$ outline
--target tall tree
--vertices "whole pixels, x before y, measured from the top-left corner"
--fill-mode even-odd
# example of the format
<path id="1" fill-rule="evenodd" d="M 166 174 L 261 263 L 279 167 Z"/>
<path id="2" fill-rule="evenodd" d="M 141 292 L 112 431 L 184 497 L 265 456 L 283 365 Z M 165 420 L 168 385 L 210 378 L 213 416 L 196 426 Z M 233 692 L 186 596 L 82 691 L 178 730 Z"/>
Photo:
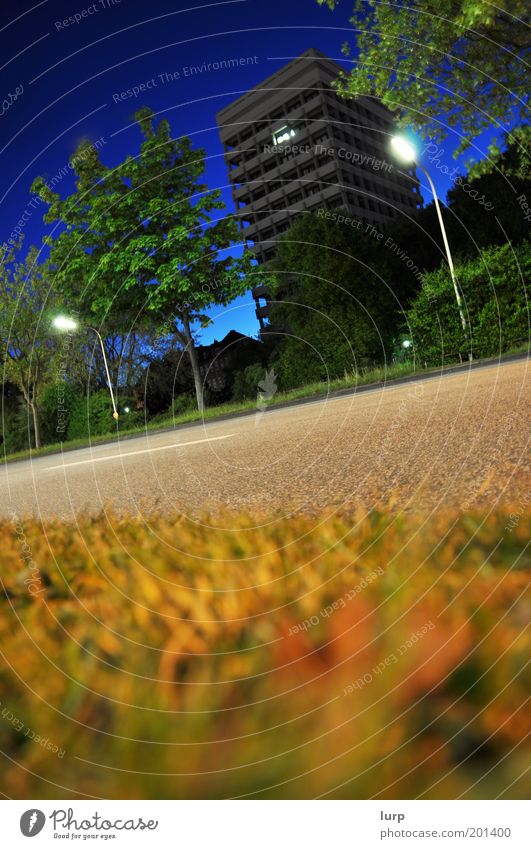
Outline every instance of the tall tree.
<path id="1" fill-rule="evenodd" d="M 132 329 L 131 316 L 146 316 L 161 333 L 174 332 L 187 351 L 191 363 L 199 411 L 204 409 L 202 382 L 192 329 L 194 323 L 208 324 L 205 310 L 214 303 L 225 304 L 250 287 L 244 273 L 250 270 L 250 260 L 246 255 L 236 259 L 228 252 L 239 236 L 236 221 L 230 217 L 212 218 L 225 208 L 219 191 L 210 191 L 201 180 L 205 168 L 204 149 L 193 149 L 189 137 L 172 138 L 167 120 L 155 122 L 153 112 L 145 107 L 135 116 L 143 137 L 137 157 L 129 156 L 115 169 L 108 168 L 101 162 L 97 151 L 86 142 L 78 148 L 72 159 L 77 178 L 76 191 L 64 200 L 50 191 L 42 179 L 35 181 L 33 189 L 50 206 L 44 219 L 63 228 L 51 242 L 51 259 L 62 290 L 83 316 L 121 331 Z"/>
<path id="2" fill-rule="evenodd" d="M 49 319 L 52 300 L 52 279 L 48 265 L 37 263 L 37 248 L 31 248 L 24 261 L 18 259 L 20 244 L 0 259 L 0 340 L 2 347 L 3 368 L 2 381 L 11 381 L 21 392 L 32 418 L 35 448 L 41 447 L 39 411 L 40 396 L 44 387 L 56 377 L 59 370 L 58 359 L 62 356 L 60 345 L 51 330 Z"/>
<path id="3" fill-rule="evenodd" d="M 389 235 L 350 217 L 347 210 L 322 210 L 317 213 L 298 216 L 288 231 L 280 237 L 274 259 L 267 266 L 275 279 L 271 289 L 277 301 L 271 308 L 271 331 L 289 329 L 280 351 L 271 361 L 276 366 L 283 388 L 331 376 L 336 377 L 366 361 L 382 361 L 390 352 L 393 338 L 403 320 L 403 314 L 419 287 L 419 280 L 408 266 L 409 256 L 396 245 Z"/>
<path id="4" fill-rule="evenodd" d="M 356 49 L 352 51 L 348 44 L 343 45 L 343 52 L 354 59 L 352 72 L 343 75 L 339 83 L 340 90 L 349 96 L 376 95 L 392 110 L 397 112 L 402 126 L 408 126 L 439 140 L 446 135 L 446 126 L 459 127 L 464 141 L 460 149 L 466 149 L 471 140 L 493 125 L 506 130 L 527 117 L 528 71 L 524 58 L 529 47 L 529 4 L 524 0 L 498 0 L 497 4 L 486 0 L 407 0 L 385 4 L 377 0 L 356 0 L 351 20 L 356 32 Z M 340 0 L 316 0 L 334 9 Z"/>

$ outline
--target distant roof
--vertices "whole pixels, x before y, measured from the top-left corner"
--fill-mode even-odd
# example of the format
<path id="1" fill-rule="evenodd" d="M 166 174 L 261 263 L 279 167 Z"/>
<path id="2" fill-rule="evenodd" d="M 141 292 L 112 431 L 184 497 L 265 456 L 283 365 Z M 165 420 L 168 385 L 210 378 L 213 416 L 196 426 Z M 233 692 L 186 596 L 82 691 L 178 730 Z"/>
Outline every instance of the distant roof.
<path id="1" fill-rule="evenodd" d="M 223 345 L 227 347 L 239 341 L 246 340 L 253 341 L 257 341 L 256 339 L 233 329 L 231 329 L 220 341 L 215 339 L 208 345 L 201 345 L 200 348 L 207 349 L 216 346 Z"/>

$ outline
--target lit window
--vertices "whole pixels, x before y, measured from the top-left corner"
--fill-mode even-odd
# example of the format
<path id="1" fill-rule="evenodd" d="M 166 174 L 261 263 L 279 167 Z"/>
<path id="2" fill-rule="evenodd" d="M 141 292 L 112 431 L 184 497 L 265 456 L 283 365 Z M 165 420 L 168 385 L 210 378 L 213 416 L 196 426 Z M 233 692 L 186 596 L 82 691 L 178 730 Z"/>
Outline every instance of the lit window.
<path id="1" fill-rule="evenodd" d="M 298 128 L 289 128 L 286 124 L 273 133 L 273 145 L 279 145 L 288 142 L 298 134 Z"/>

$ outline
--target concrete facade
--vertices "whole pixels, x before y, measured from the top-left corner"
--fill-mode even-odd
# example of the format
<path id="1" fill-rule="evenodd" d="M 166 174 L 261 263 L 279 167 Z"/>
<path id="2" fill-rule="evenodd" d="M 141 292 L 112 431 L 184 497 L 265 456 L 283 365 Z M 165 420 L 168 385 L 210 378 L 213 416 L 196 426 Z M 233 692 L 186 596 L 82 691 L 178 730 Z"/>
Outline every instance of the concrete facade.
<path id="1" fill-rule="evenodd" d="M 261 263 L 273 257 L 278 236 L 289 228 L 295 214 L 318 213 L 319 209 L 345 208 L 350 216 L 382 229 L 399 214 L 411 214 L 422 202 L 414 169 L 398 166 L 388 152 L 389 140 L 393 130 L 392 115 L 378 100 L 366 97 L 351 102 L 337 97 L 331 85 L 342 68 L 313 47 L 286 65 L 259 85 L 217 113 L 217 121 L 242 234 Z M 267 291 L 261 286 L 253 292 L 257 306 L 257 315 L 262 329 L 268 316 Z"/>

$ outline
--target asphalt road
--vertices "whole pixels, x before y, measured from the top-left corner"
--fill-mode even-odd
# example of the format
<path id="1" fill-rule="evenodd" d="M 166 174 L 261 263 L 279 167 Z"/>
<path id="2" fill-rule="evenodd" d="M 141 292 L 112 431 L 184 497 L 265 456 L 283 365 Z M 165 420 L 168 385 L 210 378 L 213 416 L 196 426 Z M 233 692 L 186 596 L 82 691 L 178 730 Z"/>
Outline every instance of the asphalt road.
<path id="1" fill-rule="evenodd" d="M 193 518 L 223 507 L 242 508 L 265 517 L 282 511 L 358 505 L 366 509 L 378 504 L 409 510 L 431 510 L 446 505 L 463 511 L 473 506 L 513 505 L 531 499 L 531 474 L 529 450 L 531 400 L 529 359 L 343 397 L 321 400 L 240 418 L 130 439 L 119 444 L 99 446 L 7 465 L 0 472 L 0 514 L 74 520 L 82 513 L 95 514 L 112 506 L 120 515 L 179 510 Z"/>

